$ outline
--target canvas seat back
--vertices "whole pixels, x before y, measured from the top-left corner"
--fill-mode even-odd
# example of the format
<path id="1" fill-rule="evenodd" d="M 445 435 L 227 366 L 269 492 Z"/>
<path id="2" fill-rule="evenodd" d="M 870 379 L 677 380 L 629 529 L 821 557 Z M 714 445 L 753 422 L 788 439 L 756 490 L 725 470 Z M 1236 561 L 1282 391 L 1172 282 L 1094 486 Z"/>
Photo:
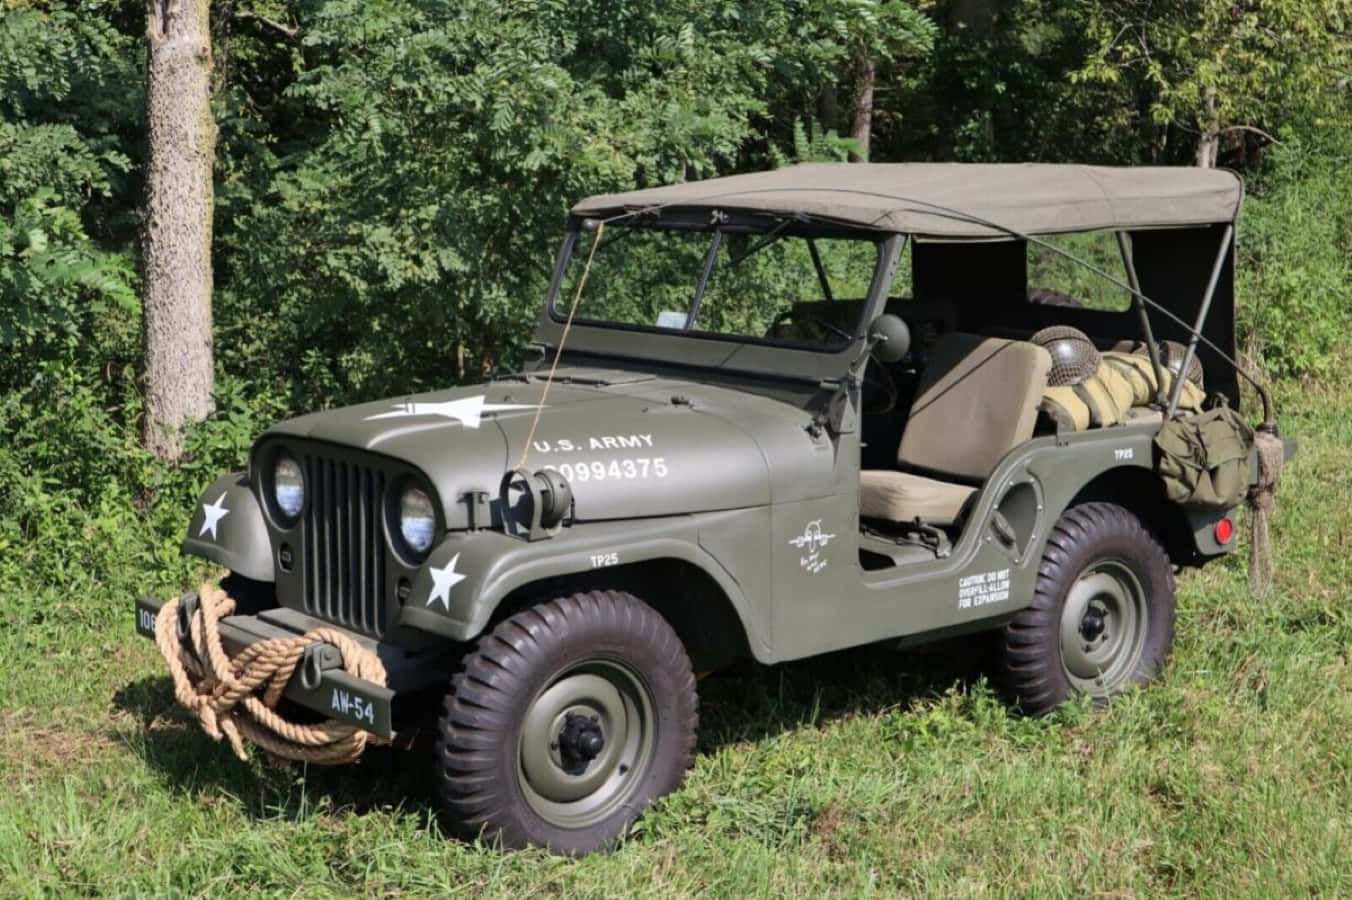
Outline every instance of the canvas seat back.
<path id="1" fill-rule="evenodd" d="M 1052 359 L 1044 348 L 1028 342 L 953 332 L 943 335 L 931 349 L 898 450 L 897 460 L 904 468 L 916 468 L 958 481 L 978 482 L 987 478 L 1002 457 L 1032 436 L 1038 405 L 1046 387 Z"/>

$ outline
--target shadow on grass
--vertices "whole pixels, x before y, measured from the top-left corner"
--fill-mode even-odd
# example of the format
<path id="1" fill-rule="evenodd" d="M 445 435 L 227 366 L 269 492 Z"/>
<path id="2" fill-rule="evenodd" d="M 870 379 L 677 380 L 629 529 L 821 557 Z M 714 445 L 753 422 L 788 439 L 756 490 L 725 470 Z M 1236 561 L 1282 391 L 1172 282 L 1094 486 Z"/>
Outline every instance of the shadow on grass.
<path id="1" fill-rule="evenodd" d="M 900 652 L 890 643 L 861 647 L 776 666 L 747 665 L 708 677 L 700 683 L 700 752 L 711 752 L 728 743 L 753 742 L 805 727 L 816 727 L 836 719 L 873 714 L 889 708 L 907 706 L 916 700 L 940 695 L 951 688 L 966 690 L 987 673 L 989 652 L 986 640 L 969 636 Z"/>
<path id="2" fill-rule="evenodd" d="M 371 746 L 356 764 L 336 767 L 273 763 L 258 748 L 250 748 L 251 761 L 238 760 L 227 741 L 214 742 L 202 729 L 195 717 L 177 705 L 168 676 L 153 676 L 133 681 L 114 693 L 113 707 L 135 717 L 139 732 L 127 742 L 172 793 L 210 797 L 209 802 L 219 802 L 222 793 L 237 799 L 244 814 L 261 819 L 299 819 L 317 807 L 359 814 L 400 810 L 424 817 L 435 813 L 435 787 L 431 753 Z"/>
<path id="3" fill-rule="evenodd" d="M 437 814 L 434 762 L 428 746 L 406 751 L 374 746 L 353 766 L 282 767 L 265 761 L 258 750 L 249 764 L 236 759 L 227 743 L 211 741 L 193 716 L 177 705 L 168 676 L 142 678 L 126 685 L 114 694 L 113 706 L 135 718 L 139 734 L 128 743 L 172 791 L 219 803 L 223 793 L 237 799 L 245 814 L 259 819 L 300 818 L 315 807 L 356 813 L 403 810 L 430 822 Z M 984 644 L 968 637 L 900 653 L 886 645 L 869 646 L 770 667 L 746 664 L 701 680 L 699 753 L 711 753 L 725 744 L 756 741 L 855 715 L 869 715 L 954 689 L 965 690 L 983 675 Z"/>

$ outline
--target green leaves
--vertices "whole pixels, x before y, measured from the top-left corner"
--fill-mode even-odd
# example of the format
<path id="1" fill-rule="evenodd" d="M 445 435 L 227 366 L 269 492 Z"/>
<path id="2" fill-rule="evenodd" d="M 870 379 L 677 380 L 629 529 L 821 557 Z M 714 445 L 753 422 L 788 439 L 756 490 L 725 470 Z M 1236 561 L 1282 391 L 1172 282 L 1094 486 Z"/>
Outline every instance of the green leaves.
<path id="1" fill-rule="evenodd" d="M 1345 77 L 1352 63 L 1352 42 L 1347 38 L 1352 6 L 1345 0 L 1251 0 L 1237 3 L 1211 0 L 1197 3 L 1083 3 L 1085 27 L 1098 46 L 1075 76 L 1082 81 L 1128 84 L 1154 124 L 1175 126 L 1196 143 L 1217 137 L 1233 126 L 1256 126 L 1276 129 L 1284 124 L 1308 127 L 1333 104 L 1346 103 Z"/>
<path id="2" fill-rule="evenodd" d="M 139 312 L 135 273 L 127 256 L 97 250 L 90 242 L 75 211 L 61 204 L 55 190 L 43 188 L 16 203 L 11 219 L 0 218 L 0 347 L 8 356 L 0 371 L 8 385 L 25 382 L 24 369 L 56 355 L 72 361 L 81 350 L 83 330 L 99 322 L 109 326 L 108 317 L 122 317 L 123 324 L 130 323 Z"/>
<path id="3" fill-rule="evenodd" d="M 518 11 L 491 3 L 320 4 L 304 31 L 311 62 L 284 94 L 316 128 L 251 191 L 271 202 L 240 204 L 242 215 L 219 225 L 221 252 L 233 261 L 217 313 L 227 331 L 256 320 L 255 305 L 263 295 L 281 315 L 269 342 L 278 352 L 260 363 L 280 383 L 295 386 L 298 405 L 409 390 L 508 363 L 534 321 L 569 204 L 585 193 L 714 174 L 738 156 L 755 133 L 750 119 L 765 109 L 756 95 L 769 51 L 755 36 L 730 32 L 724 3 L 700 3 L 675 15 L 660 4 L 589 3 Z M 306 365 L 327 368 L 319 395 L 299 380 L 294 361 L 312 346 L 334 348 L 324 363 L 311 354 Z M 232 366 L 228 342 L 218 348 Z"/>

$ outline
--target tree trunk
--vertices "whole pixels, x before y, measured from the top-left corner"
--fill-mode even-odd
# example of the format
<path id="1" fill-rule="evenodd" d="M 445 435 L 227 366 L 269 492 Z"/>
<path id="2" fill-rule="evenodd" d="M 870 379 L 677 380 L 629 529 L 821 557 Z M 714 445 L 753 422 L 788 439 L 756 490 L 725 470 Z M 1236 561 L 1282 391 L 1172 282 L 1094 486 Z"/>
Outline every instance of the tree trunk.
<path id="1" fill-rule="evenodd" d="M 818 101 L 818 120 L 823 133 L 830 131 L 837 131 L 839 126 L 837 92 L 836 87 L 832 82 L 823 85 L 820 91 Z"/>
<path id="2" fill-rule="evenodd" d="M 858 160 L 867 161 L 870 157 L 870 147 L 876 77 L 876 62 L 871 58 L 864 57 L 859 60 L 858 69 L 859 95 L 851 135 L 861 145 Z"/>
<path id="3" fill-rule="evenodd" d="M 1205 96 L 1206 110 L 1196 148 L 1196 166 L 1206 168 L 1216 168 L 1220 139 L 1220 131 L 1216 100 L 1214 94 L 1207 92 Z"/>
<path id="4" fill-rule="evenodd" d="M 147 196 L 143 234 L 145 390 L 144 441 L 158 457 L 174 459 L 181 453 L 182 426 L 210 413 L 213 381 L 211 240 L 214 202 L 213 177 L 216 130 L 210 107 L 211 50 L 208 23 L 209 0 L 147 0 L 147 38 L 149 43 Z"/>

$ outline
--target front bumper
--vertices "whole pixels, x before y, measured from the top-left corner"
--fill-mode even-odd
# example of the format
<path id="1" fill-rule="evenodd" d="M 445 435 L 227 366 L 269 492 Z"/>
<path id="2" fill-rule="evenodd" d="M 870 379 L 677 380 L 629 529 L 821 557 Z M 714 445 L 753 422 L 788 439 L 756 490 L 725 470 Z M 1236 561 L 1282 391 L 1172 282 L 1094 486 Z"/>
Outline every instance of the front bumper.
<path id="1" fill-rule="evenodd" d="M 283 696 L 299 705 L 332 719 L 354 725 L 385 739 L 394 739 L 393 716 L 394 690 L 355 677 L 342 669 L 341 654 L 331 645 L 317 641 L 308 649 L 287 686 Z M 278 637 L 295 637 L 295 633 L 254 616 L 227 616 L 218 623 L 224 649 L 232 656 L 255 642 Z M 157 618 L 166 601 L 155 598 L 139 598 L 136 602 L 136 628 L 139 634 L 154 640 Z M 197 595 L 190 594 L 181 599 L 180 608 L 191 610 Z M 179 630 L 180 641 L 184 634 Z"/>

